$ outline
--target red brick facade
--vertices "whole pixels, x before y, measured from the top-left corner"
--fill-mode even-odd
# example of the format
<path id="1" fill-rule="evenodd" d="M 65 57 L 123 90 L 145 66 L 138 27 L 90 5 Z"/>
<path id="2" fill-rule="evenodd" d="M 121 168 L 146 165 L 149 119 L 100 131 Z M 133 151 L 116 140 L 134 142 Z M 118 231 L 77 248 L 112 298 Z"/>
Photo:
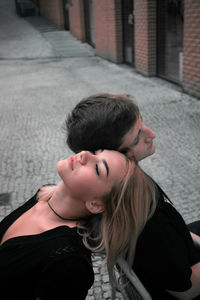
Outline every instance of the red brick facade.
<path id="1" fill-rule="evenodd" d="M 59 27 L 63 28 L 64 27 L 63 8 L 63 1 L 61 0 L 39 0 L 38 3 L 39 1 L 40 14 L 44 16 L 55 24 Z"/>
<path id="2" fill-rule="evenodd" d="M 184 57 L 183 64 L 183 87 L 184 91 L 188 92 L 188 93 L 200 98 L 200 0 L 187 0 L 185 1 L 184 24 L 184 51 L 183 53 Z"/>
<path id="3" fill-rule="evenodd" d="M 69 6 L 69 16 L 70 30 L 72 34 L 82 41 L 85 41 L 85 32 L 84 17 L 84 13 L 83 0 L 73 0 L 72 3 L 73 4 Z"/>
<path id="4" fill-rule="evenodd" d="M 135 0 L 134 2 L 135 10 L 134 8 L 135 24 L 135 66 L 138 71 L 145 75 L 151 76 L 156 74 L 156 0 Z"/>
<path id="5" fill-rule="evenodd" d="M 134 66 L 137 71 L 147 76 L 157 76 L 157 47 L 158 43 L 157 38 L 157 4 L 159 0 L 133 0 L 134 14 Z M 115 63 L 122 63 L 124 58 L 123 55 L 123 25 L 122 0 L 93 0 L 93 9 L 95 44 L 96 54 Z M 183 73 L 181 85 L 183 86 L 183 90 L 192 95 L 200 97 L 200 0 L 184 0 L 184 31 L 183 54 Z M 84 5 L 86 0 L 68 0 L 69 4 L 69 16 L 70 30 L 72 34 L 82 41 L 86 41 L 86 30 L 84 10 Z M 63 0 L 40 0 L 40 5 L 41 13 L 62 27 L 63 25 L 63 14 L 62 12 Z"/>
<path id="6" fill-rule="evenodd" d="M 96 44 L 95 46 L 96 50 L 96 54 L 114 62 L 122 62 L 122 32 L 121 19 L 120 17 L 121 13 L 121 9 L 120 0 L 109 0 L 111 1 L 104 0 L 98 1 L 100 0 L 94 0 L 94 12 L 95 28 Z"/>

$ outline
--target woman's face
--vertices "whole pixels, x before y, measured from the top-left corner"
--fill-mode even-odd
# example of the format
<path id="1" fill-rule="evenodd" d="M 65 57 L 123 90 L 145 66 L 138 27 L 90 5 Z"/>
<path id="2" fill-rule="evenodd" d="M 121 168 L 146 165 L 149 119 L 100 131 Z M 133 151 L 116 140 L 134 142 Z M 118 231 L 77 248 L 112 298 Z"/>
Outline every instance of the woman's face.
<path id="1" fill-rule="evenodd" d="M 64 160 L 59 161 L 57 165 L 58 173 L 67 189 L 68 194 L 75 199 L 81 199 L 86 201 L 93 199 L 101 199 L 105 193 L 110 191 L 114 184 L 116 184 L 121 181 L 126 174 L 127 170 L 128 163 L 126 157 L 122 154 L 116 151 L 105 150 L 103 151 L 98 151 L 94 154 L 87 151 L 83 151 L 75 155 Z"/>

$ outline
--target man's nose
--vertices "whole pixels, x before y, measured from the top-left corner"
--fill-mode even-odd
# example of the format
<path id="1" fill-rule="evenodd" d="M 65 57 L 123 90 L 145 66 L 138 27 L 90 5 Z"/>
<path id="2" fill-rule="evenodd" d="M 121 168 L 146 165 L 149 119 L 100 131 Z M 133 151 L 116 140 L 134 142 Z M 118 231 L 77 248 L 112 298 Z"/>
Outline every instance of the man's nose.
<path id="1" fill-rule="evenodd" d="M 145 129 L 145 141 L 148 142 L 153 141 L 151 140 L 155 139 L 156 135 L 156 133 L 149 128 L 147 126 Z"/>

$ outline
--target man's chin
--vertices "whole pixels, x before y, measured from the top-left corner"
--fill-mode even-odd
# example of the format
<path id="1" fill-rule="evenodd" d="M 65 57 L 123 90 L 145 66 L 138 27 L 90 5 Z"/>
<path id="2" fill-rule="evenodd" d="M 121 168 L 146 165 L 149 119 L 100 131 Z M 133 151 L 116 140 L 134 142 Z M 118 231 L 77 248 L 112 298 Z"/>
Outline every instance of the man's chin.
<path id="1" fill-rule="evenodd" d="M 155 150 L 155 145 L 153 144 L 152 148 L 148 156 L 146 156 L 146 157 L 150 156 L 154 154 L 156 149 Z"/>
<path id="2" fill-rule="evenodd" d="M 139 157 L 138 161 L 140 161 L 154 154 L 155 152 L 155 144 L 153 148 L 152 146 L 151 152 L 150 150 L 147 154 L 142 155 L 144 156 Z"/>

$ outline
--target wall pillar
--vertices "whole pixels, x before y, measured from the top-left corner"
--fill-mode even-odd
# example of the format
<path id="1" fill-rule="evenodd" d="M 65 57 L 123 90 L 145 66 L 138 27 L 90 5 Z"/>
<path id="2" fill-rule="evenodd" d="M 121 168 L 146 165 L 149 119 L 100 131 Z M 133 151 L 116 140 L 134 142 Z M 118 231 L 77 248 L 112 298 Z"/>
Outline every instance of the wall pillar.
<path id="1" fill-rule="evenodd" d="M 136 70 L 143 74 L 147 76 L 152 76 L 156 75 L 156 0 L 135 0 L 134 8 L 135 24 L 135 64 Z"/>

